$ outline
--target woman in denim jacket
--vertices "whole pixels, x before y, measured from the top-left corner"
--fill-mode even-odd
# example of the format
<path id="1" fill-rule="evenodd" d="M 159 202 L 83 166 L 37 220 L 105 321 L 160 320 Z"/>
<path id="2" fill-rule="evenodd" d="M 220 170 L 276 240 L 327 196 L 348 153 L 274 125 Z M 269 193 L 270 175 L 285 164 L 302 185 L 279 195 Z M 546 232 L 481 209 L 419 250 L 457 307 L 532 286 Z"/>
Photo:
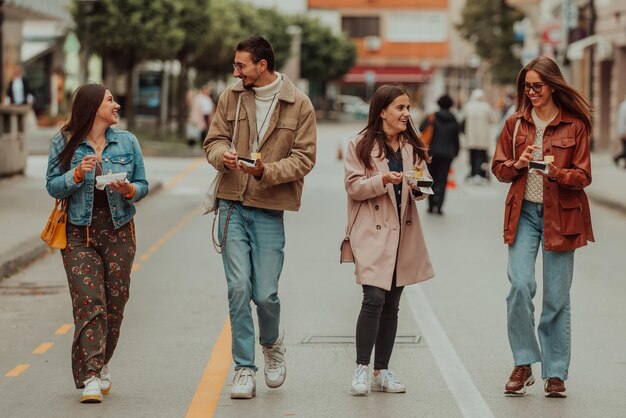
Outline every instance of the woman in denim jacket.
<path id="1" fill-rule="evenodd" d="M 112 128 L 113 124 L 117 123 L 120 106 L 106 87 L 96 84 L 86 84 L 76 91 L 69 120 L 52 140 L 49 156 L 46 187 L 51 197 L 68 200 L 67 246 L 61 252 L 72 299 L 75 328 L 72 350 L 72 367 L 76 388 L 83 388 L 81 402 L 101 402 L 103 395 L 111 390 L 111 378 L 108 365 L 117 343 L 125 305 L 128 299 L 131 269 L 136 249 L 133 217 L 136 211 L 134 204 L 147 195 L 148 190 L 142 154 L 136 137 L 128 132 Z M 117 180 L 103 186 L 96 187 L 96 175 L 126 172 L 126 180 Z"/>

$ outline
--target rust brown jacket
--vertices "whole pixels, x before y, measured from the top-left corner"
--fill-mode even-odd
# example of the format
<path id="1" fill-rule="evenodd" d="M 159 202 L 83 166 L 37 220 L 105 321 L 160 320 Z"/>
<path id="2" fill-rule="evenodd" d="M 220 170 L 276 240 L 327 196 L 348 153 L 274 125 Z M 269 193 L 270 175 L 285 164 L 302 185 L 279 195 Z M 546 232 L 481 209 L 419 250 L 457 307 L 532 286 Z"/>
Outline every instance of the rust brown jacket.
<path id="1" fill-rule="evenodd" d="M 256 117 L 254 92 L 250 89 L 245 89 L 240 80 L 225 90 L 220 97 L 216 111 L 203 145 L 208 162 L 224 174 L 221 181 L 217 195 L 219 199 L 238 201 L 247 206 L 265 209 L 297 211 L 300 207 L 304 178 L 314 167 L 316 156 L 316 122 L 314 109 L 308 97 L 293 84 L 286 76 L 282 75 L 283 81 L 275 111 L 271 116 L 267 131 L 260 142 L 259 151 L 262 155 L 264 166 L 263 176 L 259 179 L 239 171 L 232 171 L 223 166 L 223 155 L 231 146 L 238 98 L 241 94 L 241 103 L 236 144 L 238 156 L 247 157 L 251 156 L 250 139 L 256 132 Z"/>
<path id="2" fill-rule="evenodd" d="M 552 122 L 545 129 L 542 147 L 543 155 L 554 155 L 554 165 L 559 169 L 555 182 L 544 178 L 544 249 L 552 251 L 572 250 L 586 245 L 588 241 L 594 241 L 588 199 L 583 189 L 591 183 L 590 139 L 584 123 L 562 109 Z M 515 158 L 518 158 L 526 147 L 534 142 L 535 128 L 529 108 L 525 113 L 517 113 L 508 118 L 498 140 L 492 164 L 492 171 L 499 181 L 506 183 L 512 183 L 505 201 L 504 240 L 505 244 L 512 244 L 515 238 L 528 176 L 528 169 L 517 170 L 514 166 L 512 137 L 517 119 L 521 120 L 515 140 Z"/>

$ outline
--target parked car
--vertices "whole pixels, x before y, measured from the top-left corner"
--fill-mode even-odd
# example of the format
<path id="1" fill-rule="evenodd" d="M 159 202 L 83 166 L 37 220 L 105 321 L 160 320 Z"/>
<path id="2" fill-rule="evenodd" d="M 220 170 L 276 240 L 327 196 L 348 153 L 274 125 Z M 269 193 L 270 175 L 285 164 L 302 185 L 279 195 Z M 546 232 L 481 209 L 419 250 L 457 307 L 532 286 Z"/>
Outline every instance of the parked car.
<path id="1" fill-rule="evenodd" d="M 351 95 L 338 95 L 335 100 L 334 105 L 334 109 L 342 113 L 342 118 L 350 119 L 363 120 L 367 119 L 369 111 L 369 104 L 360 97 Z"/>

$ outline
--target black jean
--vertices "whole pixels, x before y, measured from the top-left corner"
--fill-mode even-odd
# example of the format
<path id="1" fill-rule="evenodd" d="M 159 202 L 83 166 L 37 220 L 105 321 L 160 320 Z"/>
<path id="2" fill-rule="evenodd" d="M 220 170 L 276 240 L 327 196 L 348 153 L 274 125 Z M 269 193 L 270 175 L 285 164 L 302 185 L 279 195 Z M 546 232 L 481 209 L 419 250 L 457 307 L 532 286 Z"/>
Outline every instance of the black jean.
<path id="1" fill-rule="evenodd" d="M 471 169 L 470 176 L 479 176 L 487 179 L 487 174 L 482 165 L 488 161 L 487 155 L 487 151 L 482 149 L 470 149 L 470 163 Z"/>
<path id="2" fill-rule="evenodd" d="M 428 169 L 434 181 L 432 187 L 434 194 L 428 196 L 429 207 L 432 211 L 433 207 L 441 210 L 444 201 L 449 170 L 452 162 L 452 158 L 438 157 L 433 157 L 431 162 L 428 166 Z"/>
<path id="3" fill-rule="evenodd" d="M 374 370 L 387 369 L 395 341 L 398 321 L 398 314 L 400 298 L 404 287 L 396 287 L 395 273 L 390 291 L 369 285 L 363 285 L 363 301 L 356 328 L 356 338 L 357 364 L 364 365 L 369 365 L 372 351 L 375 344 L 375 355 Z"/>

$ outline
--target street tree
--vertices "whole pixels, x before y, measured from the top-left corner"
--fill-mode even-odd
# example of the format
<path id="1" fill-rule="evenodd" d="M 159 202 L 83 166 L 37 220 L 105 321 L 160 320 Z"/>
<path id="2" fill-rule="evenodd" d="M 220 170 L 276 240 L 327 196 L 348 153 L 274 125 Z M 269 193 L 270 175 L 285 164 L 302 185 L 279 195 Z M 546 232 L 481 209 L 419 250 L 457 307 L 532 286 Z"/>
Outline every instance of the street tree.
<path id="1" fill-rule="evenodd" d="M 285 32 L 289 22 L 287 18 L 276 10 L 267 8 L 258 8 L 247 3 L 227 0 L 210 0 L 208 11 L 210 18 L 210 26 L 202 38 L 194 62 L 194 67 L 206 77 L 221 78 L 232 72 L 232 64 L 235 48 L 237 43 L 253 35 L 263 36 L 270 42 L 275 50 L 278 68 L 289 58 L 291 37 Z"/>
<path id="2" fill-rule="evenodd" d="M 91 50 L 113 65 L 127 75 L 126 92 L 126 113 L 129 129 L 133 129 L 135 124 L 134 94 L 135 86 L 133 72 L 138 64 L 147 59 L 169 59 L 180 49 L 184 39 L 184 30 L 179 26 L 178 17 L 184 6 L 178 0 L 100 0 L 94 3 L 92 12 L 87 14 L 84 1 L 73 0 L 71 10 L 76 26 L 76 31 L 81 42 L 88 40 Z"/>
<path id="3" fill-rule="evenodd" d="M 176 86 L 177 122 L 177 133 L 180 138 L 184 138 L 185 134 L 185 129 L 188 113 L 187 92 L 189 88 L 189 70 L 197 59 L 202 43 L 203 38 L 211 31 L 212 26 L 209 4 L 209 0 L 186 0 L 185 5 L 180 12 L 178 19 L 179 28 L 183 31 L 183 39 L 180 47 L 175 54 L 175 58 L 180 62 L 180 72 Z"/>
<path id="4" fill-rule="evenodd" d="M 301 76 L 313 83 L 317 83 L 325 96 L 327 82 L 340 78 L 350 70 L 355 64 L 357 55 L 354 43 L 342 33 L 334 34 L 331 29 L 324 25 L 317 19 L 304 16 L 297 16 L 292 23 L 302 28 L 301 61 Z"/>
<path id="5" fill-rule="evenodd" d="M 474 45 L 478 55 L 490 64 L 490 70 L 493 80 L 496 84 L 509 84 L 514 82 L 521 65 L 519 58 L 514 56 L 513 47 L 516 42 L 513 30 L 514 23 L 522 19 L 524 15 L 507 5 L 505 0 L 473 0 L 466 3 L 462 11 L 462 22 L 456 26 L 462 37 Z"/>

